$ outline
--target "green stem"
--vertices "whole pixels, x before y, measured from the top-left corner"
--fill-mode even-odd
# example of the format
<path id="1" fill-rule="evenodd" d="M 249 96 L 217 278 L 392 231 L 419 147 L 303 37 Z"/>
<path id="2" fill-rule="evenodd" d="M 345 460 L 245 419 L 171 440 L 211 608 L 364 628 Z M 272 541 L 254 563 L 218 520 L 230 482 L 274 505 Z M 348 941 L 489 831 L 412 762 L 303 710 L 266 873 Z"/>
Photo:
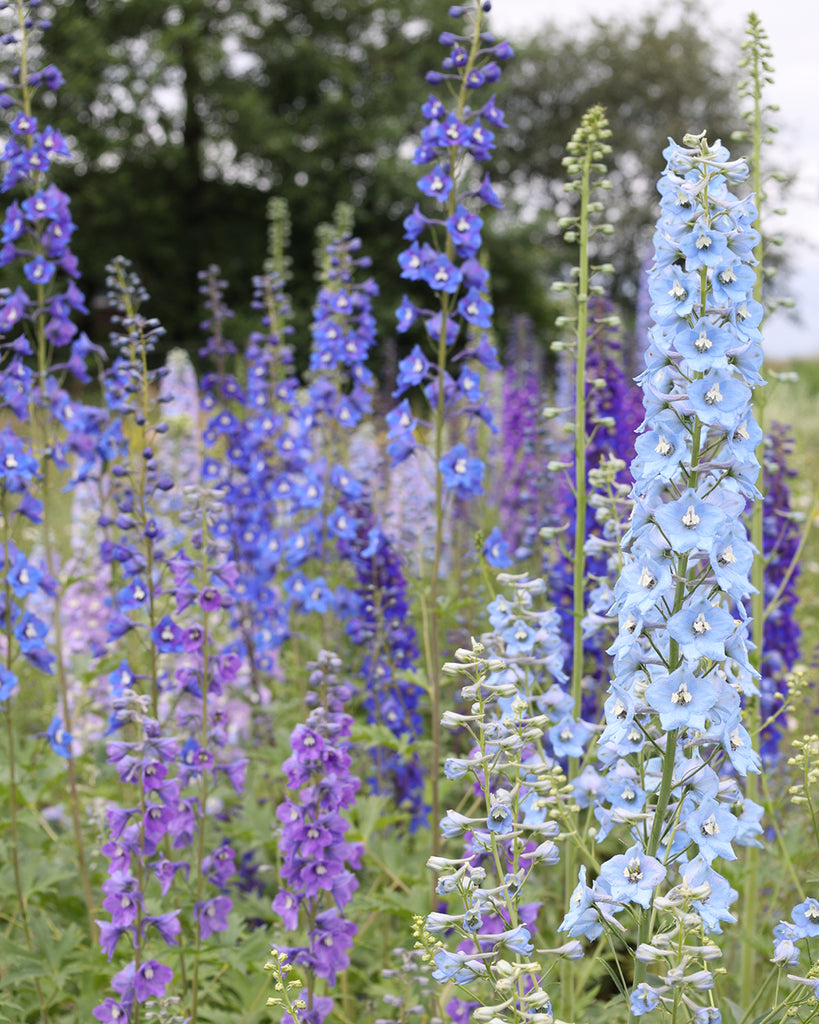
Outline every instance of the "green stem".
<path id="1" fill-rule="evenodd" d="M 446 320 L 458 297 L 441 293 L 441 328 L 437 341 L 438 386 L 434 420 L 433 454 L 435 466 L 435 509 L 436 519 L 434 552 L 428 589 L 421 599 L 425 640 L 425 662 L 430 694 L 432 746 L 430 770 L 431 782 L 432 854 L 439 857 L 441 848 L 441 838 L 438 826 L 441 816 L 440 783 L 442 693 L 441 695 L 439 579 L 444 537 L 444 488 L 440 462 L 443 455 L 445 424 L 445 376 L 447 360 Z M 462 119 L 469 95 L 465 83 L 476 61 L 481 42 L 482 11 L 479 5 L 476 11 L 473 35 L 467 64 L 464 69 L 457 101 L 456 118 Z M 456 191 L 454 187 L 447 202 L 447 217 L 452 216 L 456 210 Z M 444 254 L 451 260 L 454 255 L 454 242 L 447 231 Z M 457 158 L 456 146 L 450 150 L 451 174 L 455 177 Z M 434 902 L 435 892 L 433 881 L 431 898 Z"/>
<path id="2" fill-rule="evenodd" d="M 744 903 L 741 916 L 744 934 L 742 947 L 740 981 L 740 1006 L 749 1005 L 757 985 L 756 973 L 757 963 L 754 941 L 757 934 L 759 909 L 759 849 L 753 846 L 748 850 L 747 865 L 747 883 L 743 888 Z M 755 45 L 750 54 L 752 76 L 754 84 L 752 126 L 753 145 L 752 168 L 752 185 L 756 200 L 758 215 L 754 225 L 759 234 L 759 241 L 754 251 L 756 262 L 756 274 L 752 297 L 762 304 L 763 264 L 764 257 L 761 216 L 763 196 L 761 172 L 762 116 L 761 94 L 762 88 L 759 47 Z M 764 621 L 764 574 L 765 570 L 763 516 L 763 499 L 756 499 L 752 509 L 750 539 L 756 551 L 751 570 L 751 581 L 755 589 L 751 599 L 752 633 L 753 648 L 750 653 L 751 665 L 760 671 L 763 659 Z M 748 731 L 752 737 L 758 734 L 760 723 L 759 698 L 749 697 L 745 712 Z M 764 402 L 763 389 L 755 389 L 754 408 L 760 428 L 764 429 Z M 756 801 L 760 795 L 757 776 L 751 773 L 746 780 L 746 798 Z M 759 462 L 764 464 L 764 443 L 761 439 L 756 453 Z"/>
<path id="3" fill-rule="evenodd" d="M 576 297 L 575 438 L 575 520 L 573 562 L 573 623 L 571 689 L 575 719 L 580 719 L 582 711 L 582 684 L 584 664 L 584 651 L 582 626 L 585 613 L 585 555 L 587 504 L 587 457 L 588 437 L 586 427 L 586 367 L 589 289 L 589 209 L 592 148 L 588 146 L 583 157 L 580 194 L 578 282 Z M 565 1001 L 565 1011 L 569 1020 L 575 1017 L 576 991 L 576 973 L 571 962 L 564 960 L 561 964 L 561 986 Z M 564 893 L 571 893 L 577 880 L 577 850 L 568 843 L 564 857 Z M 576 778 L 578 758 L 570 758 L 568 778 Z"/>

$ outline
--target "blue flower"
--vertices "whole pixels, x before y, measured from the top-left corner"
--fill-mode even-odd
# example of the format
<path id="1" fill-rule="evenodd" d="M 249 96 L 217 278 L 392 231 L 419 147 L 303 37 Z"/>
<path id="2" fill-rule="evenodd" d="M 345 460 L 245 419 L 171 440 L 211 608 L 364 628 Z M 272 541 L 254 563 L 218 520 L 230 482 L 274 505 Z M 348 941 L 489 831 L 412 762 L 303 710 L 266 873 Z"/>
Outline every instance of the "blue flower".
<path id="1" fill-rule="evenodd" d="M 709 426 L 718 423 L 727 430 L 733 430 L 746 412 L 751 396 L 750 390 L 746 384 L 726 375 L 724 371 L 715 371 L 707 373 L 702 379 L 692 382 L 688 387 L 688 395 L 693 411 L 701 421 Z"/>
<path id="2" fill-rule="evenodd" d="M 601 869 L 600 878 L 607 882 L 612 898 L 622 903 L 633 902 L 645 909 L 649 908 L 655 887 L 666 877 L 666 869 L 656 858 L 647 856 L 639 845 L 634 845 L 624 854 L 613 857 L 604 863 Z"/>
<path id="3" fill-rule="evenodd" d="M 513 563 L 509 553 L 508 546 L 499 527 L 495 525 L 484 542 L 482 550 L 488 564 L 497 569 L 506 569 Z"/>
<path id="4" fill-rule="evenodd" d="M 430 362 L 416 343 L 408 356 L 399 361 L 398 372 L 396 379 L 396 388 L 392 395 L 399 396 L 410 387 L 420 384 L 426 379 L 430 369 Z"/>
<path id="5" fill-rule="evenodd" d="M 485 975 L 485 968 L 481 961 L 474 959 L 474 954 L 464 953 L 453 953 L 445 949 L 438 949 L 432 957 L 436 968 L 432 973 L 432 978 L 440 983 L 450 982 L 456 985 L 467 985 L 477 978 Z"/>
<path id="6" fill-rule="evenodd" d="M 457 255 L 463 258 L 475 255 L 481 247 L 481 229 L 483 225 L 482 218 L 470 212 L 462 203 L 458 203 L 454 212 L 445 222 L 447 230 L 455 245 Z"/>
<path id="7" fill-rule="evenodd" d="M 693 599 L 685 608 L 670 617 L 668 621 L 668 631 L 671 637 L 679 643 L 681 653 L 687 660 L 696 662 L 701 658 L 709 658 L 714 661 L 722 661 L 726 658 L 725 642 L 735 632 L 736 624 L 732 615 L 723 608 L 712 605 L 704 596 Z"/>
<path id="8" fill-rule="evenodd" d="M 654 1010 L 660 1004 L 660 996 L 656 989 L 644 981 L 635 986 L 630 996 L 630 1005 L 632 1013 L 636 1016 L 641 1016 Z"/>
<path id="9" fill-rule="evenodd" d="M 453 188 L 453 180 L 440 164 L 419 180 L 418 187 L 427 196 L 442 202 L 447 199 Z"/>
<path id="10" fill-rule="evenodd" d="M 668 731 L 680 728 L 705 729 L 707 713 L 713 708 L 720 693 L 713 679 L 697 677 L 688 666 L 681 666 L 670 673 L 662 676 L 651 682 L 645 691 L 645 701 L 658 712 L 662 728 Z"/>
<path id="11" fill-rule="evenodd" d="M 570 899 L 570 907 L 557 930 L 562 931 L 573 937 L 583 936 L 591 941 L 597 938 L 603 933 L 603 923 L 594 904 L 595 893 L 593 889 L 587 885 L 586 876 L 586 866 L 581 866 L 579 873 L 579 882 L 574 890 Z"/>
<path id="12" fill-rule="evenodd" d="M 702 857 L 697 857 L 684 866 L 681 872 L 683 880 L 691 889 L 699 889 L 704 886 L 704 894 L 692 900 L 692 906 L 699 915 L 707 932 L 721 933 L 721 923 L 736 923 L 736 918 L 728 908 L 737 899 L 738 894 L 722 876 Z"/>
<path id="13" fill-rule="evenodd" d="M 482 483 L 484 472 L 484 464 L 478 459 L 471 456 L 465 444 L 459 442 L 439 460 L 439 468 L 441 472 L 444 484 L 449 488 L 461 494 L 472 495 L 483 493 Z"/>
<path id="14" fill-rule="evenodd" d="M 708 550 L 711 545 L 711 540 L 719 529 L 725 524 L 726 518 L 724 514 L 719 508 L 700 499 L 693 489 L 688 488 L 674 501 L 664 503 L 654 512 L 654 519 L 662 531 L 664 538 L 676 552 L 687 552 L 695 549 Z"/>
<path id="15" fill-rule="evenodd" d="M 52 749 L 58 755 L 68 759 L 72 757 L 71 749 L 72 735 L 62 728 L 62 720 L 60 716 L 55 715 L 52 719 L 50 723 L 46 734 Z"/>
<path id="16" fill-rule="evenodd" d="M 681 817 L 682 826 L 690 838 L 697 844 L 700 855 L 709 866 L 717 856 L 731 861 L 737 858 L 730 843 L 737 833 L 737 821 L 731 811 L 711 797 L 706 795 L 697 806 L 693 806 L 690 798 L 686 801 Z"/>
<path id="17" fill-rule="evenodd" d="M 501 835 L 506 835 L 512 832 L 514 827 L 514 817 L 508 805 L 498 803 L 493 805 L 487 818 L 487 827 L 490 832 Z"/>
<path id="18" fill-rule="evenodd" d="M 819 935 L 819 900 L 809 897 L 793 908 L 791 917 L 796 929 L 797 938 L 810 938 Z"/>

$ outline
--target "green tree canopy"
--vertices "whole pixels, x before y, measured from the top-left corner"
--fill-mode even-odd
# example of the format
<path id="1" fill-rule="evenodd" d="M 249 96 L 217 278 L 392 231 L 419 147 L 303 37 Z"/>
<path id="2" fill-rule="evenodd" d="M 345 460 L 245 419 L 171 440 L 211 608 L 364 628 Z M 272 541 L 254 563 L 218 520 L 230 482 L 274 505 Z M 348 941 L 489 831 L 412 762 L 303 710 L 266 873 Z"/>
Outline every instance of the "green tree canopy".
<path id="1" fill-rule="evenodd" d="M 314 296 L 313 252 L 316 228 L 341 200 L 354 205 L 357 226 L 383 292 L 376 308 L 383 334 L 390 334 L 404 284 L 398 277 L 397 256 L 404 246 L 401 223 L 418 197 L 410 155 L 423 120 L 419 109 L 429 90 L 422 78 L 443 56 L 436 36 L 451 25 L 442 0 L 189 0 L 159 4 L 154 0 L 66 0 L 55 5 L 52 29 L 42 38 L 48 57 L 62 69 L 67 83 L 57 96 L 54 121 L 71 139 L 78 161 L 62 173 L 78 225 L 76 248 L 90 293 L 103 291 L 105 261 L 121 250 L 133 259 L 153 297 L 152 309 L 168 329 L 168 344 L 198 345 L 195 271 L 215 261 L 234 287 L 228 299 L 244 305 L 265 255 L 265 206 L 270 193 L 282 196 L 291 209 L 294 301 L 298 344 L 306 345 L 307 321 Z M 501 333 L 512 314 L 528 312 L 542 329 L 551 327 L 547 283 L 562 276 L 566 253 L 554 222 L 565 208 L 562 161 L 567 141 L 589 105 L 603 103 L 613 131 L 611 207 L 618 231 L 605 257 L 616 264 L 615 298 L 631 303 L 656 210 L 655 188 L 666 138 L 707 127 L 712 138 L 738 128 L 732 67 L 701 8 L 687 4 L 674 21 L 647 15 L 636 22 L 594 21 L 579 35 L 549 24 L 536 37 L 518 44 L 498 86 L 498 102 L 507 112 L 508 131 L 499 133 L 493 180 L 505 184 L 509 207 L 487 224 L 487 243 Z"/>
<path id="2" fill-rule="evenodd" d="M 554 268 L 565 259 L 555 220 L 565 212 L 563 159 L 567 143 L 586 110 L 597 103 L 603 106 L 612 132 L 607 217 L 617 228 L 600 260 L 614 263 L 613 298 L 629 307 L 634 303 L 639 275 L 657 215 L 656 183 L 665 164 L 662 154 L 669 137 L 680 140 L 685 133 L 707 129 L 709 138 L 729 141 L 731 133 L 741 127 L 737 96 L 739 47 L 742 41 L 742 26 L 737 27 L 736 40 L 721 39 L 700 3 L 684 3 L 674 16 L 649 13 L 632 22 L 618 15 L 606 20 L 595 19 L 579 33 L 553 23 L 545 24 L 534 38 L 517 46 L 516 60 L 510 62 L 498 92 L 510 126 L 505 151 L 499 158 L 499 179 L 509 182 L 509 218 L 530 226 L 526 239 L 533 252 L 543 253 L 542 267 L 552 279 L 561 275 Z"/>

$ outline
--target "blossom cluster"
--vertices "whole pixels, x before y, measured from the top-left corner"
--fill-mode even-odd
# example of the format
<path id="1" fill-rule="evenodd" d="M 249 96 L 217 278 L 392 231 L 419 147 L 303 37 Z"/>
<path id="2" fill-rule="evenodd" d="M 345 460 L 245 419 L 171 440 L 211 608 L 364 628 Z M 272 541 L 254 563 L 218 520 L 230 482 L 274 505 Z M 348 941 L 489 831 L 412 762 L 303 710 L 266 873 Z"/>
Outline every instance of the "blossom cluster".
<path id="1" fill-rule="evenodd" d="M 302 945 L 278 948 L 291 963 L 304 968 L 310 978 L 307 1006 L 298 1019 L 306 1024 L 320 1024 L 332 1009 L 333 998 L 314 995 L 314 979 L 326 979 L 330 986 L 335 985 L 336 975 L 349 964 L 348 953 L 358 926 L 341 915 L 359 884 L 353 872 L 361 867 L 363 845 L 345 840 L 348 824 L 341 812 L 353 805 L 360 782 L 350 771 L 349 738 L 352 718 L 344 709 L 352 694 L 351 686 L 338 676 L 342 664 L 335 655 L 322 651 L 315 662 L 309 664 L 310 673 L 308 703 L 313 705 L 306 722 L 295 727 L 290 738 L 291 754 L 282 765 L 292 795 L 276 808 L 281 827 L 279 850 L 282 860 L 280 875 L 289 888 L 280 890 L 272 904 L 288 932 L 308 928 L 306 940 Z M 295 1024 L 290 1014 L 285 1015 L 286 1024 Z"/>
<path id="2" fill-rule="evenodd" d="M 494 308 L 488 298 L 489 273 L 479 260 L 484 220 L 473 208 L 477 205 L 502 206 L 487 173 L 479 183 L 470 180 L 470 167 L 488 161 L 495 146 L 493 129 L 505 127 L 503 115 L 492 96 L 476 108 L 469 101 L 478 90 L 499 80 L 502 62 L 513 56 L 508 42 L 496 43 L 490 33 L 480 31 L 485 4 L 472 11 L 472 33 L 444 32 L 439 40 L 449 50 L 441 71 L 429 72 L 426 80 L 432 84 L 447 83 L 459 98 L 455 109 L 448 109 L 443 101 L 432 94 L 421 109 L 427 120 L 412 162 L 421 167 L 433 166 L 418 180 L 419 191 L 438 206 L 434 216 L 426 215 L 417 204 L 404 222 L 404 237 L 411 243 L 399 258 L 402 278 L 416 285 L 419 294 L 432 292 L 437 305 L 433 308 L 405 296 L 397 312 L 399 333 L 405 333 L 418 321 L 435 356 L 429 360 L 419 342 L 400 363 L 394 395 L 399 398 L 419 386 L 438 417 L 450 416 L 458 409 L 491 423 L 491 414 L 481 389 L 480 366 L 489 369 L 500 368 L 488 334 Z M 464 497 L 483 491 L 484 465 L 459 441 L 450 450 L 439 455 L 438 467 L 445 486 Z M 415 449 L 417 422 L 407 397 L 387 416 L 389 452 L 395 464 L 403 460 Z M 452 17 L 466 19 L 466 7 L 450 7 Z M 444 240 L 435 245 L 421 239 L 428 231 Z M 461 364 L 456 376 L 451 367 Z"/>
<path id="3" fill-rule="evenodd" d="M 433 857 L 428 864 L 440 874 L 436 890 L 441 897 L 456 897 L 461 906 L 453 912 L 434 912 L 426 918 L 427 948 L 436 968 L 432 976 L 441 983 L 452 982 L 493 1010 L 495 1020 L 539 1020 L 552 1006 L 541 984 L 542 966 L 532 958 L 540 903 L 523 901 L 529 878 L 560 859 L 556 839 L 562 828 L 565 795 L 559 793 L 564 778 L 559 759 L 573 755 L 586 738 L 571 717 L 572 701 L 566 690 L 556 610 L 537 610 L 534 599 L 545 591 L 543 580 L 501 574 L 498 581 L 511 590 L 511 597 L 497 596 L 487 608 L 492 631 L 456 653 L 457 661 L 445 666 L 445 671 L 468 678 L 460 693 L 468 712 L 446 711 L 442 724 L 451 729 L 465 729 L 476 746 L 465 756 L 448 758 L 443 769 L 449 779 L 471 781 L 479 805 L 468 814 L 450 809 L 440 823 L 443 837 L 464 840 L 463 857 Z M 466 1022 L 478 1003 L 456 1000 L 446 1007 L 453 1021 Z M 437 936 L 447 934 L 458 938 L 457 950 L 449 949 Z M 557 953 L 574 956 L 576 942 Z"/>
<path id="4" fill-rule="evenodd" d="M 397 741 L 405 740 L 412 745 L 423 735 L 422 688 L 407 678 L 414 668 L 419 656 L 416 632 L 409 619 L 409 597 L 402 565 L 392 542 L 363 501 L 355 513 L 358 534 L 347 546 L 347 555 L 354 564 L 357 578 L 354 590 L 357 605 L 345 628 L 347 635 L 365 652 L 360 672 L 365 684 L 364 708 L 369 722 L 385 724 Z M 405 755 L 385 746 L 374 751 L 375 773 L 369 781 L 376 792 L 390 791 L 398 807 L 409 812 L 413 830 L 426 821 L 427 808 L 424 798 L 425 771 L 417 752 L 412 751 Z"/>
<path id="5" fill-rule="evenodd" d="M 638 955 L 661 977 L 660 985 L 650 986 L 637 974 L 631 1005 L 636 1015 L 680 997 L 697 1012 L 697 1020 L 711 1020 L 713 1007 L 700 1005 L 698 994 L 710 988 L 708 969 L 685 973 L 709 956 L 684 940 L 693 912 L 703 932 L 720 931 L 720 922 L 734 919 L 727 907 L 735 894 L 713 863 L 737 858 L 733 844 L 757 844 L 761 808 L 743 798 L 734 780 L 716 770 L 729 763 L 739 775 L 759 771 L 759 760 L 742 720 L 742 695 L 756 695 L 756 673 L 749 660 L 748 622 L 743 602 L 751 592 L 749 573 L 753 553 L 742 518 L 747 501 L 756 497 L 758 427 L 751 406 L 752 388 L 759 384 L 761 307 L 752 299 L 755 206 L 750 198 L 739 199 L 730 188 L 748 175 L 744 161 L 731 161 L 725 148 L 691 136 L 665 150 L 667 166 L 659 185 L 662 212 L 655 234 L 655 258 L 650 280 L 653 326 L 642 382 L 645 418 L 632 465 L 634 514 L 624 541 L 625 563 L 613 592 L 620 631 L 611 649 L 614 669 L 597 753 L 611 783 L 594 810 L 604 834 L 620 821 L 630 823 L 631 849 L 605 863 L 591 888 L 582 877 L 562 927 L 572 935 L 598 936 L 629 903 L 643 908 Z M 656 935 L 649 936 L 648 906 L 665 909 L 668 927 L 655 922 Z M 661 899 L 660 886 L 676 872 L 682 882 Z M 707 885 L 708 901 L 691 894 Z M 624 785 L 611 788 L 618 775 Z"/>

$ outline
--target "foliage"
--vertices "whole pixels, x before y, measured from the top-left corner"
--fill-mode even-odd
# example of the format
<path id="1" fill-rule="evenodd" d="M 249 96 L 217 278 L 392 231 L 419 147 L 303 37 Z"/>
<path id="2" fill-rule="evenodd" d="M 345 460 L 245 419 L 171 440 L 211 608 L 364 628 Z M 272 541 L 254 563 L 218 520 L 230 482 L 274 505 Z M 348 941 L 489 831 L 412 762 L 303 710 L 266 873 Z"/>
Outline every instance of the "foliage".
<path id="1" fill-rule="evenodd" d="M 642 261 L 621 251 L 626 202 L 604 166 L 625 173 L 601 107 L 593 106 L 566 130 L 568 187 L 549 208 L 565 235 L 550 245 L 555 265 L 577 264 L 562 275 L 556 382 L 545 374 L 541 328 L 520 316 L 505 367 L 494 348 L 500 305 L 527 285 L 497 242 L 528 228 L 496 166 L 507 124 L 499 94 L 514 48 L 488 34 L 489 0 L 423 10 L 444 25 L 424 90 L 404 80 L 397 59 L 414 42 L 413 62 L 427 61 L 426 24 L 399 5 L 322 3 L 152 5 L 140 0 L 74 5 L 87 15 L 74 39 L 67 7 L 52 28 L 39 0 L 0 0 L 5 64 L 0 104 L 8 125 L 1 166 L 0 430 L 0 1021 L 48 1024 L 220 1024 L 474 1021 L 478 1024 L 626 1021 L 645 1015 L 679 1024 L 813 1019 L 817 1002 L 815 861 L 819 759 L 809 672 L 797 659 L 816 639 L 812 479 L 790 467 L 811 465 L 815 373 L 795 389 L 781 372 L 768 411 L 802 418 L 763 441 L 750 399 L 762 383 L 760 283 L 768 265 L 745 163 L 702 132 L 667 144 L 644 314 L 639 392 L 617 357 L 625 339 L 598 275 Z M 242 190 L 258 241 L 250 303 L 238 307 L 218 265 L 201 271 L 196 301 L 184 291 L 194 254 L 149 257 L 179 291 L 166 306 L 179 325 L 198 301 L 205 375 L 177 347 L 162 361 L 165 333 L 133 262 L 116 256 L 106 269 L 107 353 L 78 326 L 88 311 L 74 246 L 85 229 L 98 250 L 107 243 L 57 181 L 135 182 L 152 159 L 168 171 L 153 180 L 155 211 L 196 217 L 199 243 L 213 227 L 201 198 Z M 280 198 L 254 213 L 261 180 L 278 174 L 327 216 L 338 189 L 388 189 L 403 176 L 401 144 L 424 119 L 419 139 L 408 149 L 421 199 L 370 209 L 360 235 L 350 205 L 338 204 L 317 232 L 317 288 L 299 280 L 299 252 L 315 236 Z M 374 360 L 382 296 L 413 344 L 389 383 Z M 391 271 L 375 239 L 393 215 L 403 217 L 403 249 Z M 48 59 L 63 44 L 77 93 Z M 384 425 L 374 413 L 377 384 L 394 399 Z M 750 55 L 768 54 L 758 20 L 750 19 Z M 347 184 L 318 188 L 325 161 Z M 755 165 L 761 161 L 759 118 L 750 120 Z M 143 227 L 135 197 L 124 240 Z M 79 68 L 82 46 L 106 84 Z M 74 105 L 76 131 L 54 126 Z M 99 386 L 95 406 L 71 396 Z M 65 173 L 75 145 L 80 178 Z M 763 527 L 755 548 L 747 521 Z"/>

